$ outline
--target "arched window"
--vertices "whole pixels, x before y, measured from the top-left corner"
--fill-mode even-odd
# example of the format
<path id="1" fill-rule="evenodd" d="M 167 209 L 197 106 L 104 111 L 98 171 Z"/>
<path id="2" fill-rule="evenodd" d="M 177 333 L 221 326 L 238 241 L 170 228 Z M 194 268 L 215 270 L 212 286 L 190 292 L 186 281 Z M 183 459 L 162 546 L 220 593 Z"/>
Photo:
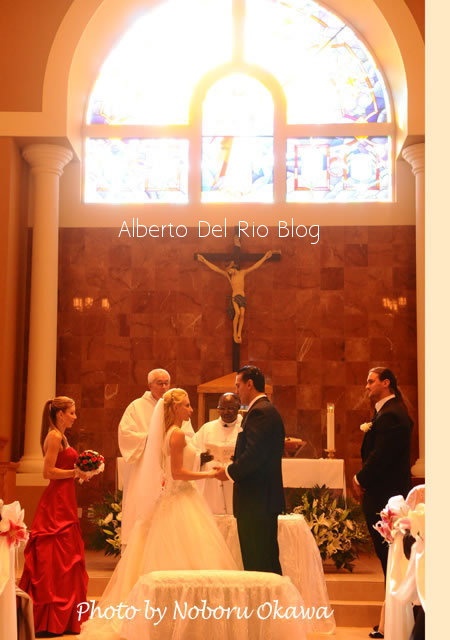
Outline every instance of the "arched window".
<path id="1" fill-rule="evenodd" d="M 268 90 L 258 81 L 246 75 L 240 74 L 232 74 L 220 80 L 210 88 L 203 102 L 202 135 L 202 202 L 241 201 L 271 202 L 273 198 L 273 125 L 274 113 L 272 96 Z"/>
<path id="2" fill-rule="evenodd" d="M 165 0 L 136 21 L 105 60 L 91 95 L 87 110 L 85 167 L 85 201 L 115 203 L 184 202 L 344 202 L 387 201 L 392 199 L 392 154 L 394 130 L 389 95 L 382 75 L 368 49 L 352 29 L 328 9 L 311 0 Z"/>

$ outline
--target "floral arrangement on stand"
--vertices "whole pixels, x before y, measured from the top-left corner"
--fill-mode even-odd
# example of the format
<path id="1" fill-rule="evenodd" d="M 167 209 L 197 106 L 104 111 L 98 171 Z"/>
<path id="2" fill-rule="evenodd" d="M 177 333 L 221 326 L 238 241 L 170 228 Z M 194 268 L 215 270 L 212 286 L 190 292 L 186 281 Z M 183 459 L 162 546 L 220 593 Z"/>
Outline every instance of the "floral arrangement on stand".
<path id="1" fill-rule="evenodd" d="M 315 539 L 323 561 L 332 560 L 337 569 L 344 568 L 352 573 L 354 566 L 353 561 L 358 557 L 360 550 L 368 544 L 369 536 L 360 505 L 350 497 L 346 500 L 341 496 L 336 498 L 325 485 L 321 486 L 316 485 L 311 489 L 303 490 L 300 500 L 300 504 L 294 508 L 293 512 L 303 515 Z"/>
<path id="2" fill-rule="evenodd" d="M 88 508 L 88 520 L 94 527 L 93 532 L 89 541 L 89 548 L 97 550 L 104 550 L 105 555 L 110 555 L 119 556 L 121 548 L 121 528 L 122 506 L 122 491 L 118 490 L 114 493 L 107 493 L 103 502 L 92 505 Z"/>

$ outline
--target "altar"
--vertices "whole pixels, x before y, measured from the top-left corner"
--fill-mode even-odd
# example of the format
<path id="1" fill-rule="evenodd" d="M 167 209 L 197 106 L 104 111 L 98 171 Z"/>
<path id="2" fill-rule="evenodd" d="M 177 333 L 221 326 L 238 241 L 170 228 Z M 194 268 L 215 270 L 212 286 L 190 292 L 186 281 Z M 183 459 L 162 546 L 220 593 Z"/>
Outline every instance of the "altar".
<path id="1" fill-rule="evenodd" d="M 282 458 L 282 464 L 283 486 L 286 488 L 310 488 L 316 485 L 320 486 L 325 485 L 329 488 L 341 490 L 345 494 L 345 489 L 346 485 L 345 478 L 344 459 L 314 459 Z"/>
<path id="2" fill-rule="evenodd" d="M 342 491 L 345 498 L 346 491 L 344 459 L 296 459 L 282 458 L 282 464 L 283 486 L 286 488 L 310 488 L 317 484 L 320 486 L 325 485 L 331 489 Z M 123 478 L 126 467 L 123 457 L 116 458 L 116 488 L 123 489 Z"/>

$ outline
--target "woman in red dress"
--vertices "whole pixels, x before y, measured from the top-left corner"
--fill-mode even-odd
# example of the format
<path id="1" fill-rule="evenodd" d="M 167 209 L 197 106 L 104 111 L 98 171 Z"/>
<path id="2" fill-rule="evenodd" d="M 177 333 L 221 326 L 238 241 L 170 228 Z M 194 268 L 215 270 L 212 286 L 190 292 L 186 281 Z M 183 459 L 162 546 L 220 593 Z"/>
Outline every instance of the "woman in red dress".
<path id="1" fill-rule="evenodd" d="M 83 472 L 74 467 L 78 454 L 68 443 L 65 433 L 66 429 L 70 429 L 76 419 L 75 404 L 73 400 L 63 395 L 45 403 L 42 421 L 41 443 L 44 455 L 44 478 L 51 479 L 41 498 L 31 528 L 31 534 L 25 550 L 25 566 L 19 586 L 33 598 L 35 631 L 40 635 L 61 635 L 66 632 L 79 633 L 82 620 L 78 620 L 77 603 L 86 601 L 88 576 L 85 569 L 84 548 L 78 516 L 75 492 L 75 478 L 84 476 Z"/>

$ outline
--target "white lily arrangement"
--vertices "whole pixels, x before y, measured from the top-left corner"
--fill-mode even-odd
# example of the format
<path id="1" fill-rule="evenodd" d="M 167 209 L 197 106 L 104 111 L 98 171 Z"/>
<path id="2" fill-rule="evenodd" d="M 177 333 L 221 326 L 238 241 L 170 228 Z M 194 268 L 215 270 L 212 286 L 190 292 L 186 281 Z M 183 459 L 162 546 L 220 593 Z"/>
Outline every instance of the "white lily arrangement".
<path id="1" fill-rule="evenodd" d="M 323 560 L 331 559 L 337 568 L 344 568 L 352 572 L 354 566 L 353 562 L 358 556 L 359 548 L 365 545 L 368 541 L 368 536 L 361 509 L 357 503 L 348 498 L 346 503 L 342 497 L 336 498 L 326 486 L 320 487 L 316 486 L 312 489 L 306 490 L 302 496 L 300 505 L 294 508 L 293 512 L 303 515 L 314 537 Z"/>
<path id="2" fill-rule="evenodd" d="M 122 492 L 118 491 L 114 494 L 108 493 L 105 497 L 104 502 L 90 506 L 88 510 L 88 519 L 94 526 L 94 530 L 90 542 L 90 547 L 99 550 L 103 549 L 106 555 L 119 555 L 121 548 L 121 529 L 122 507 Z"/>

